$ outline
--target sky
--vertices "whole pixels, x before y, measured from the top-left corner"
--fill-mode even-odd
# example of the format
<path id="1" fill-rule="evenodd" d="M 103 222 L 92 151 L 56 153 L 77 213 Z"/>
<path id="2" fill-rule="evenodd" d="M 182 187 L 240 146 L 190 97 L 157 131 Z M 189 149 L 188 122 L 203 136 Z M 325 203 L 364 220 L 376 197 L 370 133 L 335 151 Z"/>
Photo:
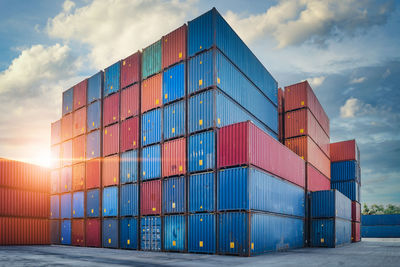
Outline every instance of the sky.
<path id="1" fill-rule="evenodd" d="M 50 159 L 50 123 L 61 118 L 61 93 L 82 80 L 154 42 L 162 36 L 214 7 L 219 11 L 275 78 L 282 87 L 307 79 L 311 85 L 330 118 L 332 142 L 356 138 L 361 152 L 362 182 L 362 203 L 400 204 L 400 9 L 395 0 L 293 0 L 289 1 L 189 0 L 93 0 L 67 1 L 55 0 L 22 1 L 1 0 L 0 8 L 0 156 L 49 166 Z"/>

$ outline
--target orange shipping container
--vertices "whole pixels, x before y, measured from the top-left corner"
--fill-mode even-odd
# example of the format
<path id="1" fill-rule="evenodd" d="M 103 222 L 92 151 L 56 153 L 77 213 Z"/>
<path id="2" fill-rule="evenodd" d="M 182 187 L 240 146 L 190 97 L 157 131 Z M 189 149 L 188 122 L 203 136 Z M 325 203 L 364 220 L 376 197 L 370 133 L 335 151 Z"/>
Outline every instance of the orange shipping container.
<path id="1" fill-rule="evenodd" d="M 75 164 L 81 162 L 85 160 L 85 145 L 86 139 L 84 135 L 76 137 L 72 141 L 72 152 L 73 164 Z"/>
<path id="2" fill-rule="evenodd" d="M 141 85 L 141 112 L 143 113 L 149 110 L 159 107 L 161 107 L 162 103 L 162 73 L 155 75 L 143 81 Z"/>
<path id="3" fill-rule="evenodd" d="M 73 132 L 73 114 L 71 113 L 67 115 L 66 115 L 62 118 L 61 127 L 61 134 L 62 140 L 63 142 L 67 140 L 72 138 Z"/>
<path id="4" fill-rule="evenodd" d="M 162 161 L 162 173 L 163 177 L 178 175 L 186 173 L 186 138 L 181 138 L 166 142 L 163 144 Z"/>
<path id="5" fill-rule="evenodd" d="M 72 190 L 75 191 L 84 190 L 85 186 L 85 163 L 79 163 L 81 164 L 74 165 L 72 168 L 73 172 L 72 177 Z"/>
<path id="6" fill-rule="evenodd" d="M 102 172 L 102 184 L 103 188 L 105 186 L 118 185 L 119 181 L 119 157 L 120 156 L 116 155 L 114 156 L 106 157 L 103 159 Z"/>
<path id="7" fill-rule="evenodd" d="M 162 38 L 162 67 L 163 69 L 173 64 L 181 61 L 186 58 L 186 48 L 187 28 L 186 24 L 168 34 Z"/>
<path id="8" fill-rule="evenodd" d="M 86 107 L 84 107 L 80 109 L 73 112 L 73 137 L 83 134 L 86 132 Z"/>

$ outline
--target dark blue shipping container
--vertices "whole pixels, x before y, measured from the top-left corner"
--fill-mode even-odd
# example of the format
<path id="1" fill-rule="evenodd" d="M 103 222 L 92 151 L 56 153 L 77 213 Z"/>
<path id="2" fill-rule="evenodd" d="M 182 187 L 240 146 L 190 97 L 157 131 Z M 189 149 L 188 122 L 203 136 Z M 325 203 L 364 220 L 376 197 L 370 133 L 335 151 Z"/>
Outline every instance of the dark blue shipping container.
<path id="1" fill-rule="evenodd" d="M 363 215 L 361 216 L 361 220 L 362 226 L 366 226 L 385 225 L 400 225 L 400 214 L 385 214 L 383 215 Z"/>
<path id="2" fill-rule="evenodd" d="M 230 254 L 246 256 L 260 254 L 268 252 L 284 250 L 303 247 L 304 222 L 302 218 L 289 217 L 263 213 L 233 212 L 227 212 L 218 214 L 219 225 L 218 245 L 218 252 L 222 254 Z"/>
<path id="3" fill-rule="evenodd" d="M 163 237 L 164 239 L 164 249 L 167 251 L 185 251 L 186 229 L 186 216 L 182 215 L 171 215 L 169 216 L 165 216 L 164 219 Z"/>
<path id="4" fill-rule="evenodd" d="M 161 120 L 161 109 L 159 108 L 151 111 L 147 112 L 142 115 L 142 126 L 141 130 L 142 142 L 141 141 L 142 146 L 144 146 L 160 142 L 161 140 L 161 133 L 162 129 Z"/>
<path id="5" fill-rule="evenodd" d="M 305 198 L 304 189 L 283 180 L 275 177 L 268 173 L 259 170 L 253 167 L 236 167 L 222 170 L 218 172 L 217 184 L 218 192 L 218 211 L 239 210 L 245 210 L 247 211 L 254 210 L 277 213 L 295 216 L 304 217 L 305 213 Z"/>
<path id="6" fill-rule="evenodd" d="M 216 139 L 214 131 L 208 131 L 197 134 L 189 136 L 189 172 L 195 172 L 208 170 L 216 168 L 215 167 L 216 148 L 215 145 Z"/>
<path id="7" fill-rule="evenodd" d="M 71 217 L 71 193 L 69 193 L 61 195 L 61 219 L 70 219 Z"/>
<path id="8" fill-rule="evenodd" d="M 164 140 L 165 140 L 185 135 L 185 101 L 183 100 L 163 107 L 163 130 Z"/>
<path id="9" fill-rule="evenodd" d="M 137 182 L 138 172 L 138 150 L 130 150 L 132 151 L 128 151 L 121 154 L 120 169 L 120 180 L 121 184 L 133 182 Z"/>
<path id="10" fill-rule="evenodd" d="M 119 243 L 118 240 L 118 223 L 119 223 L 118 219 L 105 219 L 103 220 L 102 233 L 102 241 L 103 247 L 108 248 L 117 248 Z"/>
<path id="11" fill-rule="evenodd" d="M 163 195 L 162 193 L 163 201 L 163 212 L 168 214 L 169 213 L 180 213 L 185 212 L 186 208 L 186 196 L 185 191 L 186 193 L 185 187 L 186 189 L 185 176 L 179 177 L 174 177 L 163 180 Z"/>
<path id="12" fill-rule="evenodd" d="M 103 89 L 103 85 L 104 75 L 103 71 L 101 71 L 99 72 L 88 79 L 87 101 L 89 103 L 99 100 L 103 97 L 101 96 Z"/>
<path id="13" fill-rule="evenodd" d="M 216 215 L 208 213 L 203 213 L 199 214 L 193 214 L 189 215 L 188 222 L 188 252 L 212 253 L 216 253 Z"/>
<path id="14" fill-rule="evenodd" d="M 332 162 L 331 165 L 331 182 L 337 182 L 350 181 L 354 180 L 358 182 L 359 184 L 360 180 L 359 166 L 356 161 L 344 161 L 340 162 Z"/>
<path id="15" fill-rule="evenodd" d="M 61 169 L 61 180 L 60 184 L 61 188 L 61 193 L 69 192 L 71 191 L 72 183 L 72 167 L 65 167 Z"/>
<path id="16" fill-rule="evenodd" d="M 60 221 L 58 220 L 50 220 L 50 240 L 51 244 L 60 244 Z"/>
<path id="17" fill-rule="evenodd" d="M 88 132 L 92 131 L 101 127 L 101 101 L 97 101 L 93 103 L 89 105 L 88 104 L 87 113 L 87 126 Z"/>
<path id="18" fill-rule="evenodd" d="M 138 219 L 136 218 L 122 218 L 120 221 L 120 248 L 131 249 L 138 249 Z"/>
<path id="19" fill-rule="evenodd" d="M 109 67 L 105 69 L 104 76 L 104 97 L 116 92 L 119 91 L 120 83 L 120 62 L 118 61 Z"/>
<path id="20" fill-rule="evenodd" d="M 161 249 L 161 218 L 158 216 L 145 216 L 140 218 L 141 222 L 141 250 L 160 251 Z"/>
<path id="21" fill-rule="evenodd" d="M 185 94 L 185 63 L 181 63 L 168 69 L 164 71 L 163 76 L 163 103 L 166 104 L 172 101 L 183 98 Z"/>
<path id="22" fill-rule="evenodd" d="M 138 185 L 136 184 L 128 184 L 126 185 L 122 185 L 120 191 L 121 189 L 120 200 L 120 210 L 121 216 L 137 216 L 138 214 L 139 199 L 138 198 Z"/>
<path id="23" fill-rule="evenodd" d="M 85 213 L 84 212 L 84 192 L 82 191 L 80 192 L 74 192 L 73 195 L 73 204 L 72 202 L 73 207 L 72 214 L 73 218 L 83 218 Z"/>
<path id="24" fill-rule="evenodd" d="M 86 136 L 86 160 L 91 160 L 89 159 L 97 158 L 101 156 L 100 151 L 100 139 L 101 133 L 100 135 L 100 130 L 97 130 L 90 133 Z"/>
<path id="25" fill-rule="evenodd" d="M 71 245 L 71 220 L 62 220 L 61 223 L 61 236 L 60 241 L 61 239 L 61 244 L 66 245 Z"/>
<path id="26" fill-rule="evenodd" d="M 199 212 L 206 211 L 211 212 L 215 210 L 215 188 L 214 184 L 215 180 L 215 172 L 208 172 L 206 173 L 202 173 L 190 175 L 189 180 L 189 212 Z"/>
<path id="27" fill-rule="evenodd" d="M 361 228 L 361 237 L 364 238 L 400 238 L 400 225 L 384 225 L 366 226 L 362 225 Z"/>
<path id="28" fill-rule="evenodd" d="M 100 190 L 98 189 L 94 189 L 92 190 L 88 190 L 87 192 L 86 203 L 86 216 L 89 217 L 100 217 L 100 208 L 101 210 L 100 203 Z"/>
<path id="29" fill-rule="evenodd" d="M 311 245 L 314 247 L 334 247 L 345 244 L 351 243 L 351 221 L 338 218 L 332 218 L 328 219 L 312 219 L 311 228 Z"/>
<path id="30" fill-rule="evenodd" d="M 351 215 L 352 205 L 350 200 L 340 192 L 337 190 L 326 190 L 322 191 L 310 192 L 311 210 L 311 218 L 329 218 L 336 217 L 341 218 L 347 220 L 351 220 L 352 216 Z"/>
<path id="31" fill-rule="evenodd" d="M 73 87 L 63 92 L 62 99 L 62 116 L 66 115 L 67 114 L 72 112 L 73 110 Z"/>
<path id="32" fill-rule="evenodd" d="M 141 176 L 142 180 L 146 180 L 156 178 L 160 178 L 161 176 L 161 146 L 159 145 L 155 145 L 144 148 L 143 148 L 142 152 L 141 171 Z"/>
<path id="33" fill-rule="evenodd" d="M 354 201 L 360 202 L 360 186 L 357 182 L 353 181 L 348 181 L 346 182 L 337 182 L 331 183 L 331 187 L 332 189 L 336 189 L 339 191 L 351 200 Z"/>
<path id="34" fill-rule="evenodd" d="M 103 189 L 103 200 L 102 198 L 103 215 L 105 217 L 114 217 L 118 216 L 118 187 L 116 186 L 110 186 L 112 187 L 107 187 Z"/>

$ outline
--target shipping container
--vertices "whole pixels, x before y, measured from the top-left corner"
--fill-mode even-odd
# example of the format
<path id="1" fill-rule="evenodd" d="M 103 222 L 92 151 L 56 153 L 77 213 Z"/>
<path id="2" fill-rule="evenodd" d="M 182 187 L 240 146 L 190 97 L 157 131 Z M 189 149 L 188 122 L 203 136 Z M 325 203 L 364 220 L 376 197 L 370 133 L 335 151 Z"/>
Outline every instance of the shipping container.
<path id="1" fill-rule="evenodd" d="M 90 133 L 86 136 L 86 160 L 89 160 L 95 158 L 99 158 L 101 155 L 100 149 L 101 141 L 100 137 L 101 138 L 100 134 L 101 134 L 100 130 L 97 130 Z"/>
<path id="2" fill-rule="evenodd" d="M 163 243 L 165 251 L 177 251 L 182 252 L 186 250 L 186 215 L 171 215 L 169 216 L 164 216 L 163 221 L 164 225 L 163 232 Z"/>
<path id="3" fill-rule="evenodd" d="M 122 152 L 133 149 L 138 149 L 139 145 L 139 116 L 135 116 L 137 117 L 131 118 L 121 122 L 120 150 Z"/>
<path id="4" fill-rule="evenodd" d="M 162 63 L 162 57 L 161 40 L 158 40 L 158 41 L 142 50 L 142 54 L 141 71 L 142 75 L 142 79 L 144 79 L 148 77 L 161 71 Z"/>
<path id="5" fill-rule="evenodd" d="M 143 180 L 145 180 L 157 178 L 161 178 L 161 145 L 154 145 L 147 147 L 143 148 L 142 153 L 141 162 L 140 160 L 141 178 Z"/>
<path id="6" fill-rule="evenodd" d="M 72 141 L 72 163 L 74 164 L 82 162 L 85 160 L 85 153 L 86 149 L 85 145 L 86 137 L 85 135 L 80 135 L 82 136 L 75 137 Z"/>
<path id="7" fill-rule="evenodd" d="M 60 244 L 60 221 L 58 220 L 50 220 L 50 243 L 53 244 Z"/>
<path id="8" fill-rule="evenodd" d="M 400 214 L 385 214 L 383 215 L 362 215 L 361 218 L 362 225 L 363 227 L 365 226 L 384 225 L 400 225 Z"/>
<path id="9" fill-rule="evenodd" d="M 128 184 L 126 185 L 122 185 L 120 189 L 121 191 L 120 198 L 120 215 L 123 216 L 137 216 L 138 214 L 139 199 L 138 198 L 138 185 L 136 184 Z"/>
<path id="10" fill-rule="evenodd" d="M 361 179 L 360 168 L 357 162 L 357 161 L 352 160 L 354 161 L 348 161 L 332 162 L 331 165 L 331 181 L 334 182 L 352 181 L 353 180 L 359 183 Z"/>
<path id="11" fill-rule="evenodd" d="M 138 181 L 138 167 L 139 161 L 138 150 L 130 150 L 132 151 L 128 151 L 121 154 L 120 163 L 120 183 L 122 184 L 127 183 L 134 182 Z"/>
<path id="12" fill-rule="evenodd" d="M 103 187 L 113 185 L 118 185 L 119 183 L 119 158 L 118 154 L 113 156 L 105 157 L 103 158 L 102 171 L 102 185 Z"/>
<path id="13" fill-rule="evenodd" d="M 361 237 L 364 238 L 400 238 L 400 225 L 367 225 L 369 226 L 362 225 L 361 228 Z"/>
<path id="14" fill-rule="evenodd" d="M 141 86 L 141 112 L 143 113 L 152 109 L 163 106 L 162 105 L 162 87 L 163 83 L 162 79 L 163 77 L 161 73 L 142 81 Z"/>
<path id="15" fill-rule="evenodd" d="M 215 143 L 216 135 L 214 131 L 208 131 L 197 134 L 189 136 L 189 149 L 188 147 L 189 154 L 188 158 L 189 162 L 188 167 L 189 165 L 189 172 L 195 172 L 209 170 L 215 168 L 216 147 Z"/>
<path id="16" fill-rule="evenodd" d="M 361 241 L 360 230 L 360 222 L 352 222 L 352 232 L 351 241 L 353 242 L 357 242 Z"/>
<path id="17" fill-rule="evenodd" d="M 81 164 L 77 164 L 72 167 L 72 190 L 75 191 L 84 190 L 85 188 L 85 163 L 79 163 Z"/>
<path id="18" fill-rule="evenodd" d="M 104 94 L 103 92 L 104 97 L 105 97 L 120 90 L 120 62 L 118 61 L 109 67 L 105 69 L 104 74 Z"/>
<path id="19" fill-rule="evenodd" d="M 162 92 L 163 100 L 164 104 L 166 104 L 176 100 L 185 97 L 185 63 L 183 62 L 168 69 L 163 72 L 162 83 Z"/>
<path id="20" fill-rule="evenodd" d="M 207 172 L 205 173 L 200 173 L 189 176 L 189 194 L 188 198 L 189 202 L 189 212 L 205 212 L 203 211 L 211 212 L 215 210 L 215 194 L 216 194 L 214 185 L 215 181 L 215 172 Z"/>
<path id="21" fill-rule="evenodd" d="M 118 248 L 119 243 L 118 238 L 119 234 L 118 227 L 119 222 L 118 219 L 104 219 L 103 221 L 102 234 L 102 246 L 105 248 Z"/>
<path id="22" fill-rule="evenodd" d="M 74 219 L 76 220 L 72 220 L 71 226 L 72 230 L 71 237 L 71 244 L 74 246 L 85 246 L 85 220 L 83 219 Z"/>
<path id="23" fill-rule="evenodd" d="M 83 191 L 79 191 L 81 192 L 74 192 L 73 194 L 72 213 L 72 217 L 75 218 L 84 218 L 85 214 L 84 208 L 85 206 L 84 195 L 85 195 Z"/>
<path id="24" fill-rule="evenodd" d="M 121 120 L 125 120 L 125 119 L 130 117 L 139 115 L 140 111 L 139 106 L 140 108 L 139 103 L 140 98 L 139 95 L 140 85 L 137 83 L 121 91 Z"/>
<path id="25" fill-rule="evenodd" d="M 103 85 L 104 77 L 104 72 L 100 71 L 88 79 L 87 99 L 87 103 L 91 103 L 94 101 L 101 100 L 102 98 Z"/>
<path id="26" fill-rule="evenodd" d="M 49 220 L 47 219 L 18 218 L 15 217 L 0 217 L 0 246 L 3 245 L 50 245 L 49 226 Z"/>
<path id="27" fill-rule="evenodd" d="M 194 214 L 188 215 L 188 251 L 198 253 L 216 253 L 216 215 L 208 213 L 203 213 L 199 214 Z"/>
<path id="28" fill-rule="evenodd" d="M 360 152 L 355 140 L 346 140 L 348 141 L 343 141 L 330 144 L 331 154 L 331 160 L 332 162 L 345 161 L 357 161 L 359 165 L 360 163 Z"/>
<path id="29" fill-rule="evenodd" d="M 119 97 L 119 93 L 117 93 L 112 95 L 105 98 L 104 97 L 103 106 L 103 127 L 114 123 L 119 121 L 119 113 L 120 107 L 119 103 L 120 103 Z"/>
<path id="30" fill-rule="evenodd" d="M 103 156 L 107 156 L 111 155 L 116 154 L 119 152 L 119 139 L 120 141 L 119 130 L 120 126 L 118 123 L 104 128 L 103 133 Z"/>
<path id="31" fill-rule="evenodd" d="M 355 222 L 360 222 L 361 220 L 361 204 L 359 202 L 353 201 L 352 202 L 352 221 Z"/>
<path id="32" fill-rule="evenodd" d="M 71 207 L 72 203 L 71 198 L 71 193 L 66 193 L 68 194 L 62 194 L 61 197 L 61 203 L 60 207 L 61 211 L 60 214 L 61 219 L 67 219 L 71 218 Z"/>
<path id="33" fill-rule="evenodd" d="M 61 121 L 62 121 L 61 119 L 56 121 L 52 123 L 51 124 L 51 145 L 59 144 L 61 141 Z"/>
<path id="34" fill-rule="evenodd" d="M 97 188 L 101 187 L 100 186 L 100 182 L 101 164 L 101 159 L 93 159 L 91 160 L 86 162 L 86 189 Z"/>
<path id="35" fill-rule="evenodd" d="M 89 80 L 85 79 L 73 87 L 73 109 L 76 110 L 86 105 L 87 97 L 87 93 L 88 81 Z"/>
<path id="36" fill-rule="evenodd" d="M 140 188 L 140 214 L 143 215 L 152 215 L 161 214 L 161 198 L 162 200 L 161 192 L 162 188 L 161 187 L 161 180 L 152 180 L 154 181 L 150 181 L 141 183 Z"/>
<path id="37" fill-rule="evenodd" d="M 94 130 L 99 129 L 101 126 L 101 101 L 96 101 L 89 105 L 88 104 L 87 113 L 87 131 L 90 132 Z"/>
<path id="38" fill-rule="evenodd" d="M 107 187 L 103 189 L 102 207 L 103 209 L 103 217 L 114 217 L 118 216 L 118 188 L 117 186 L 113 186 L 111 187 Z"/>
<path id="39" fill-rule="evenodd" d="M 157 251 L 161 251 L 161 218 L 158 216 L 142 216 L 140 219 L 141 237 L 141 244 L 140 246 L 141 250 Z"/>
<path id="40" fill-rule="evenodd" d="M 306 163 L 307 181 L 307 191 L 311 192 L 325 190 L 330 190 L 331 186 L 331 182 L 328 177 L 325 176 L 311 165 L 312 164 Z"/>
<path id="41" fill-rule="evenodd" d="M 73 134 L 73 114 L 71 113 L 64 116 L 61 121 L 61 138 L 63 142 L 72 138 Z"/>
<path id="42" fill-rule="evenodd" d="M 63 117 L 67 114 L 73 111 L 73 87 L 63 92 L 62 97 L 62 115 Z"/>
<path id="43" fill-rule="evenodd" d="M 86 217 L 100 217 L 100 209 L 101 211 L 100 202 L 100 189 L 91 189 L 93 190 L 88 190 L 86 193 Z"/>
<path id="44" fill-rule="evenodd" d="M 183 100 L 164 106 L 163 111 L 163 136 L 164 140 L 166 140 L 177 137 L 185 135 L 185 113 L 186 115 L 185 106 L 185 101 Z"/>
<path id="45" fill-rule="evenodd" d="M 162 173 L 163 177 L 174 176 L 184 174 L 186 173 L 186 138 L 181 138 L 179 139 L 175 139 L 171 141 L 166 142 L 163 144 L 162 161 Z"/>
<path id="46" fill-rule="evenodd" d="M 71 220 L 62 220 L 61 223 L 61 244 L 64 245 L 71 245 Z"/>
<path id="47" fill-rule="evenodd" d="M 161 132 L 162 128 L 161 119 L 161 109 L 156 109 L 151 111 L 150 111 L 142 115 L 141 128 L 141 136 L 142 140 L 141 142 L 142 146 L 144 146 L 160 142 L 161 140 Z"/>
<path id="48" fill-rule="evenodd" d="M 136 218 L 122 218 L 120 221 L 120 248 L 129 249 L 138 249 L 138 219 Z"/>
<path id="49" fill-rule="evenodd" d="M 56 219 L 60 218 L 60 196 L 58 195 L 54 195 L 50 196 L 50 218 L 52 219 Z M 1 213 L 1 215 L 5 215 L 3 210 Z"/>
<path id="50" fill-rule="evenodd" d="M 339 191 L 352 201 L 355 201 L 360 202 L 360 186 L 357 182 L 353 181 L 347 181 L 345 182 L 339 182 L 331 183 L 331 187 L 332 189 L 336 189 Z"/>
<path id="51" fill-rule="evenodd" d="M 171 65 L 186 59 L 186 54 L 187 32 L 187 26 L 185 23 L 184 25 L 166 35 L 162 37 L 162 68 L 164 69 Z"/>
<path id="52" fill-rule="evenodd" d="M 51 173 L 50 178 L 51 182 L 50 191 L 51 194 L 55 194 L 60 193 L 60 186 L 61 174 L 60 170 L 52 170 Z"/>
<path id="53" fill-rule="evenodd" d="M 54 169 L 62 167 L 62 160 L 61 149 L 61 145 L 54 145 L 52 146 L 51 147 L 51 165 L 52 169 Z"/>
<path id="54" fill-rule="evenodd" d="M 141 55 L 139 51 L 122 60 L 121 67 L 121 88 L 124 88 L 135 83 L 140 81 L 140 67 Z"/>
<path id="55" fill-rule="evenodd" d="M 336 247 L 342 245 L 347 244 L 351 242 L 351 221 L 342 219 L 335 217 L 337 218 L 317 219 L 312 219 L 311 224 L 311 247 Z"/>
<path id="56" fill-rule="evenodd" d="M 101 223 L 100 219 L 87 219 L 86 222 L 86 229 L 85 234 L 86 238 L 86 246 L 91 247 L 101 247 L 101 232 L 100 227 L 101 229 Z"/>
<path id="57" fill-rule="evenodd" d="M 174 177 L 163 180 L 163 194 L 162 192 L 163 200 L 163 214 L 180 213 L 184 213 L 186 210 L 186 178 L 183 176 L 179 177 Z"/>
<path id="58" fill-rule="evenodd" d="M 65 167 L 61 169 L 61 173 L 60 188 L 61 193 L 70 192 L 72 187 L 72 167 Z"/>
<path id="59" fill-rule="evenodd" d="M 341 218 L 345 220 L 349 220 L 350 221 L 352 217 L 351 212 L 351 201 L 347 197 L 337 190 L 327 190 L 323 191 L 318 191 L 310 193 L 311 209 L 311 218 L 327 218 L 336 217 Z"/>
<path id="60" fill-rule="evenodd" d="M 87 122 L 86 111 L 86 107 L 84 107 L 80 109 L 73 112 L 73 137 L 75 137 L 79 135 L 87 133 L 86 132 L 86 126 Z"/>

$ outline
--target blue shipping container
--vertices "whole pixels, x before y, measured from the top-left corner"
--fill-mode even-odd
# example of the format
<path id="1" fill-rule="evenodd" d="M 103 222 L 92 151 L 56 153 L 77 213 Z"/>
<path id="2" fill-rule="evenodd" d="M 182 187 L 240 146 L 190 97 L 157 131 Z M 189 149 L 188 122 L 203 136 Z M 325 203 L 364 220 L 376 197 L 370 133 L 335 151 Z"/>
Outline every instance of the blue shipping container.
<path id="1" fill-rule="evenodd" d="M 341 162 L 332 162 L 331 165 L 331 182 L 335 182 L 350 181 L 354 180 L 358 182 L 360 182 L 360 178 L 359 167 L 358 163 L 355 161 L 343 161 Z"/>
<path id="2" fill-rule="evenodd" d="M 50 197 L 50 218 L 53 219 L 58 219 L 60 216 L 59 211 L 60 199 L 59 195 L 53 195 L 51 196 Z"/>
<path id="3" fill-rule="evenodd" d="M 51 244 L 60 244 L 60 221 L 58 220 L 50 220 L 50 240 Z"/>
<path id="4" fill-rule="evenodd" d="M 138 225 L 137 218 L 122 218 L 120 221 L 120 248 L 131 249 L 138 249 Z"/>
<path id="5" fill-rule="evenodd" d="M 62 220 L 61 223 L 61 244 L 66 245 L 71 245 L 71 220 Z"/>
<path id="6" fill-rule="evenodd" d="M 181 63 L 168 69 L 164 71 L 163 76 L 163 101 L 165 105 L 170 102 L 184 97 L 185 93 L 185 63 Z"/>
<path id="7" fill-rule="evenodd" d="M 65 194 L 61 195 L 61 219 L 70 219 L 71 217 L 71 193 L 67 193 L 69 194 Z"/>
<path id="8" fill-rule="evenodd" d="M 138 198 L 138 185 L 136 184 L 126 184 L 128 185 L 123 185 L 121 186 L 120 203 L 120 208 L 121 216 L 137 216 L 138 214 L 139 199 Z"/>
<path id="9" fill-rule="evenodd" d="M 72 167 L 65 167 L 61 169 L 61 184 L 60 182 L 61 188 L 61 193 L 69 192 L 71 191 L 72 183 Z"/>
<path id="10" fill-rule="evenodd" d="M 89 159 L 97 158 L 101 156 L 100 151 L 100 130 L 97 130 L 87 134 L 86 139 L 86 160 L 91 160 Z"/>
<path id="11" fill-rule="evenodd" d="M 305 198 L 304 189 L 283 180 L 275 177 L 268 173 L 259 170 L 253 167 L 236 167 L 222 170 L 218 172 L 217 184 L 218 192 L 218 211 L 237 210 L 254 210 L 277 213 L 295 216 L 304 217 L 305 213 Z"/>
<path id="12" fill-rule="evenodd" d="M 160 142 L 161 140 L 161 132 L 162 128 L 161 121 L 161 109 L 159 108 L 154 110 L 147 112 L 142 115 L 142 126 L 141 130 L 142 142 L 141 141 L 142 146 L 144 146 Z"/>
<path id="13" fill-rule="evenodd" d="M 216 252 L 216 227 L 215 229 L 216 221 L 216 215 L 208 213 L 202 213 L 200 214 L 193 214 L 189 215 L 188 226 L 189 235 L 188 236 L 188 251 L 191 252 L 214 253 Z"/>
<path id="14" fill-rule="evenodd" d="M 89 217 L 100 217 L 100 190 L 98 189 L 94 189 L 92 190 L 88 190 L 87 193 L 86 202 L 87 200 L 86 212 L 86 216 Z"/>
<path id="15" fill-rule="evenodd" d="M 73 207 L 72 214 L 73 218 L 83 218 L 85 213 L 84 212 L 84 192 L 80 191 L 82 192 L 74 192 L 73 195 L 73 204 L 72 202 Z"/>
<path id="16" fill-rule="evenodd" d="M 170 216 L 164 216 L 164 227 L 163 231 L 164 245 L 164 249 L 167 251 L 185 251 L 186 229 L 186 219 L 184 215 L 172 215 Z"/>
<path id="17" fill-rule="evenodd" d="M 158 216 L 145 216 L 140 218 L 141 222 L 141 250 L 160 251 L 161 249 L 161 218 Z"/>
<path id="18" fill-rule="evenodd" d="M 350 200 L 340 192 L 337 190 L 326 190 L 322 191 L 310 192 L 311 210 L 311 218 L 327 218 L 338 217 L 347 220 L 351 220 L 352 216 L 351 215 L 352 205 Z"/>
<path id="19" fill-rule="evenodd" d="M 348 181 L 346 182 L 333 182 L 331 183 L 331 187 L 332 189 L 336 189 L 339 191 L 351 200 L 354 201 L 360 202 L 360 186 L 357 182 L 353 181 Z"/>
<path id="20" fill-rule="evenodd" d="M 62 99 L 62 116 L 66 115 L 67 114 L 72 112 L 73 110 L 73 87 L 63 92 Z"/>
<path id="21" fill-rule="evenodd" d="M 178 213 L 185 212 L 186 208 L 186 196 L 185 191 L 186 193 L 185 187 L 186 189 L 185 176 L 179 177 L 174 177 L 163 180 L 163 195 L 162 193 L 163 201 L 163 213 Z"/>
<path id="22" fill-rule="evenodd" d="M 119 243 L 118 240 L 118 219 L 105 219 L 103 220 L 102 235 L 103 239 L 102 240 L 103 247 L 108 248 L 117 248 Z"/>
<path id="23" fill-rule="evenodd" d="M 104 97 L 116 92 L 119 91 L 120 83 L 120 62 L 118 61 L 109 67 L 105 69 L 104 78 Z"/>
<path id="24" fill-rule="evenodd" d="M 160 40 L 155 43 L 149 46 L 143 50 L 142 55 L 142 79 L 144 79 L 148 77 L 161 71 L 162 57 L 161 44 L 161 40 Z"/>
<path id="25" fill-rule="evenodd" d="M 164 140 L 165 140 L 185 135 L 185 102 L 186 101 L 182 100 L 169 105 L 164 106 L 163 111 L 163 130 Z"/>
<path id="26" fill-rule="evenodd" d="M 103 89 L 103 83 L 104 75 L 103 71 L 101 71 L 99 72 L 88 79 L 87 101 L 89 103 L 99 100 L 102 98 L 101 96 Z"/>
<path id="27" fill-rule="evenodd" d="M 400 238 L 400 225 L 384 225 L 366 226 L 362 225 L 361 228 L 361 237 L 364 238 Z"/>
<path id="28" fill-rule="evenodd" d="M 351 221 L 338 218 L 332 218 L 328 219 L 313 219 L 311 224 L 311 245 L 314 247 L 334 247 L 345 244 L 351 242 Z"/>
<path id="29" fill-rule="evenodd" d="M 189 136 L 189 172 L 193 172 L 209 170 L 215 168 L 215 161 L 216 139 L 214 131 L 208 131 L 197 134 Z"/>
<path id="30" fill-rule="evenodd" d="M 121 184 L 133 182 L 137 182 L 138 172 L 138 150 L 130 150 L 132 151 L 128 151 L 121 154 L 120 169 L 120 180 Z"/>
<path id="31" fill-rule="evenodd" d="M 113 217 L 118 216 L 118 188 L 117 186 L 113 186 L 111 187 L 107 187 L 103 189 L 103 198 L 102 202 L 103 208 L 103 216 L 108 217 Z"/>
<path id="32" fill-rule="evenodd" d="M 214 187 L 215 173 L 213 172 L 208 172 L 206 173 L 202 173 L 190 175 L 189 180 L 189 212 L 197 212 L 206 211 L 210 212 L 215 210 L 215 185 Z"/>
<path id="33" fill-rule="evenodd" d="M 400 225 L 400 214 L 385 214 L 383 215 L 362 215 L 361 219 L 362 225 L 362 226 L 366 226 L 385 225 Z"/>
<path id="34" fill-rule="evenodd" d="M 92 131 L 101 127 L 101 101 L 97 101 L 93 103 L 89 105 L 88 104 L 87 113 L 87 126 L 88 132 Z"/>
<path id="35" fill-rule="evenodd" d="M 155 145 L 144 148 L 143 148 L 142 152 L 141 171 L 141 176 L 142 180 L 146 180 L 161 177 L 161 146 L 159 145 Z"/>

